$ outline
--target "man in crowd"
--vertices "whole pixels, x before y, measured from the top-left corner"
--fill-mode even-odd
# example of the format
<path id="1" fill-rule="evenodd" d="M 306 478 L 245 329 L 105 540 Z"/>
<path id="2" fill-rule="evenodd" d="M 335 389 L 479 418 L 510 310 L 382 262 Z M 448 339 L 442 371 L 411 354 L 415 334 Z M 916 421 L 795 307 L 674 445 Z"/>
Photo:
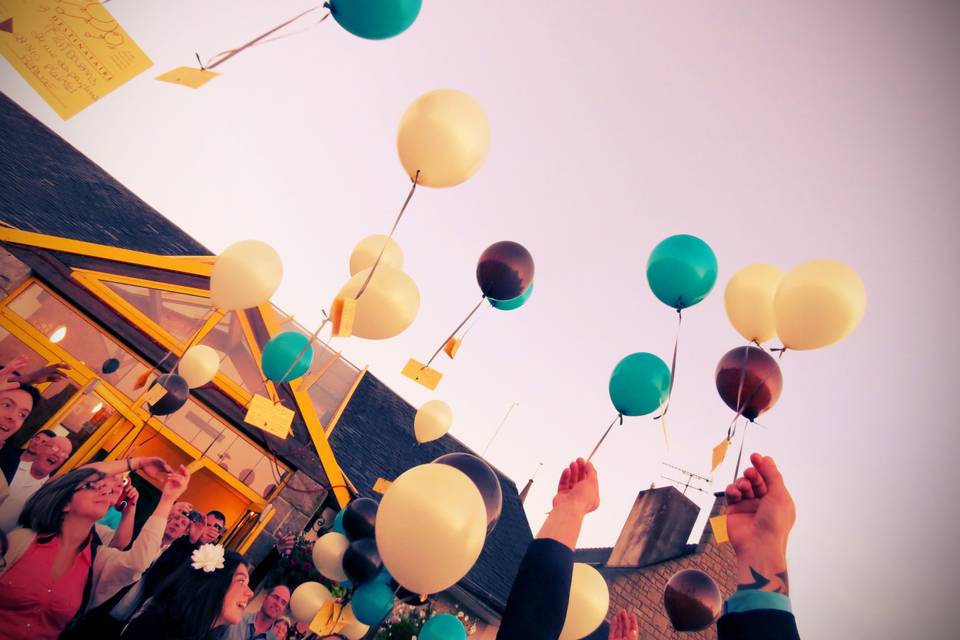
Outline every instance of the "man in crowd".
<path id="1" fill-rule="evenodd" d="M 17 521 L 24 505 L 27 501 L 69 457 L 72 451 L 72 445 L 68 438 L 58 436 L 54 438 L 42 449 L 38 451 L 38 455 L 33 462 L 20 462 L 17 470 L 9 482 L 9 494 L 0 507 L 0 528 L 4 533 L 8 533 L 17 527 Z"/>
<path id="2" fill-rule="evenodd" d="M 277 585 L 271 589 L 264 599 L 259 611 L 245 613 L 240 623 L 230 626 L 226 636 L 227 640 L 267 640 L 269 631 L 277 620 L 283 616 L 288 606 L 291 594 L 289 588 L 284 585 Z"/>

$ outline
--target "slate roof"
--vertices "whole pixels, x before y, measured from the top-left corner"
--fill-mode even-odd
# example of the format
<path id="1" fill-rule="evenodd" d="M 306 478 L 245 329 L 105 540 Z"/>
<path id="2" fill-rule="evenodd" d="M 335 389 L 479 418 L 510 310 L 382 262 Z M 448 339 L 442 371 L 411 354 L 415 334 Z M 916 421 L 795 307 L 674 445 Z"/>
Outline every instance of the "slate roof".
<path id="1" fill-rule="evenodd" d="M 416 465 L 430 462 L 441 455 L 451 452 L 474 452 L 450 435 L 429 443 L 418 445 L 413 435 L 415 408 L 394 393 L 373 375 L 367 372 L 330 436 L 330 442 L 340 466 L 362 495 L 375 498 L 381 497 L 372 491 L 373 484 L 381 477 L 392 481 L 404 471 Z M 503 509 L 499 523 L 488 537 L 482 553 L 473 569 L 458 585 L 496 612 L 501 614 L 523 555 L 533 537 L 514 481 L 498 472 L 503 494 Z"/>
<path id="2" fill-rule="evenodd" d="M 25 111 L 4 94 L 0 94 L 0 221 L 19 229 L 161 255 L 212 255 L 210 251 L 134 194 L 87 157 Z"/>

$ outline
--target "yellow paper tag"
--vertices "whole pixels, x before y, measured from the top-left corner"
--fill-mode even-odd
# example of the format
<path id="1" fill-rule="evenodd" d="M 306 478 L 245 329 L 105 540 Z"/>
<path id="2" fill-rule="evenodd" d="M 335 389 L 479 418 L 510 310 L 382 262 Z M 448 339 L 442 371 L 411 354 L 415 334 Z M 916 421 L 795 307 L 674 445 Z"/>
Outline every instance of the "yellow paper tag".
<path id="1" fill-rule="evenodd" d="M 188 473 L 192 474 L 204 467 L 202 459 L 195 459 L 188 464 L 185 468 Z"/>
<path id="2" fill-rule="evenodd" d="M 0 53 L 62 119 L 70 118 L 153 65 L 151 61 L 99 0 L 1 0 L 0 9 Z"/>
<path id="3" fill-rule="evenodd" d="M 151 370 L 147 370 L 141 374 L 137 378 L 134 385 L 134 389 L 139 389 L 144 387 L 147 383 L 151 374 Z"/>
<path id="4" fill-rule="evenodd" d="M 717 542 L 719 544 L 725 544 L 729 542 L 729 539 L 727 529 L 727 515 L 721 515 L 710 518 L 710 524 Z"/>
<path id="5" fill-rule="evenodd" d="M 314 633 L 321 636 L 334 633 L 344 626 L 340 620 L 342 607 L 336 600 L 332 599 L 326 602 L 320 609 L 314 617 L 310 624 L 310 630 Z"/>
<path id="6" fill-rule="evenodd" d="M 183 66 L 164 73 L 156 77 L 156 80 L 182 85 L 194 89 L 198 89 L 211 80 L 221 74 L 214 71 Z"/>
<path id="7" fill-rule="evenodd" d="M 452 359 L 454 358 L 463 340 L 459 338 L 452 338 L 448 340 L 443 349 L 446 354 Z"/>
<path id="8" fill-rule="evenodd" d="M 393 483 L 383 478 L 378 478 L 375 482 L 373 487 L 373 491 L 378 493 L 383 494 L 387 491 L 392 484 Z"/>
<path id="9" fill-rule="evenodd" d="M 280 438 L 286 438 L 290 432 L 290 428 L 294 415 L 293 411 L 281 405 L 275 405 L 270 399 L 256 393 L 248 406 L 248 411 L 244 419 L 246 423 L 250 424 Z"/>
<path id="10" fill-rule="evenodd" d="M 332 334 L 338 337 L 350 337 L 352 334 L 352 329 L 355 318 L 356 308 L 356 300 L 352 298 L 338 298 L 333 303 L 331 311 L 331 320 L 333 325 Z"/>
<path id="11" fill-rule="evenodd" d="M 402 375 L 411 379 L 425 387 L 432 390 L 436 389 L 443 375 L 443 374 L 411 358 L 401 371 Z"/>
<path id="12" fill-rule="evenodd" d="M 154 384 L 146 393 L 144 396 L 144 402 L 149 405 L 154 405 L 167 394 L 167 389 L 159 384 Z"/>
<path id="13" fill-rule="evenodd" d="M 728 439 L 725 439 L 713 448 L 712 453 L 712 461 L 711 472 L 717 469 L 723 462 L 730 443 Z"/>

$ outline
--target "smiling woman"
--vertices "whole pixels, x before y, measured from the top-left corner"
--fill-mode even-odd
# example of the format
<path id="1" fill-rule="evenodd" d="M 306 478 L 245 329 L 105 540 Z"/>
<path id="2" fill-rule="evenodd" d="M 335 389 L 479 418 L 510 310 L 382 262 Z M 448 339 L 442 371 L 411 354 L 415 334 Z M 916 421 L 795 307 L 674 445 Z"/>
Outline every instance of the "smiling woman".
<path id="1" fill-rule="evenodd" d="M 248 585 L 249 579 L 248 569 L 241 555 L 232 551 L 225 551 L 223 559 L 223 566 L 206 572 L 203 567 L 195 568 L 188 562 L 171 575 L 143 611 L 129 623 L 121 637 L 123 639 L 151 640 L 171 637 L 204 639 L 218 637 L 224 626 L 240 622 L 244 610 L 253 594 Z M 206 545 L 210 548 L 218 548 L 213 545 Z"/>

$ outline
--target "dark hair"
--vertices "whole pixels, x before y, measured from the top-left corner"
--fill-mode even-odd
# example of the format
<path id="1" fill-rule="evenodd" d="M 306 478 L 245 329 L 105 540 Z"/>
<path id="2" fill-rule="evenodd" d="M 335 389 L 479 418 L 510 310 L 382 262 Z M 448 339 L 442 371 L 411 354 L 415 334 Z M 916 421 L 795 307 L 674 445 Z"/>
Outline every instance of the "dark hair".
<path id="1" fill-rule="evenodd" d="M 30 395 L 32 400 L 32 406 L 31 411 L 37 407 L 43 401 L 43 396 L 37 388 L 29 384 L 24 383 L 20 383 L 18 388 L 14 388 L 7 391 L 16 391 L 18 390 L 23 391 Z"/>
<path id="2" fill-rule="evenodd" d="M 183 638 L 205 638 L 222 611 L 224 601 L 238 567 L 246 562 L 240 554 L 231 550 L 225 551 L 224 567 L 209 573 L 199 569 L 194 569 L 189 559 L 163 582 L 147 607 L 156 608 L 171 627 L 168 637 Z"/>
<path id="3" fill-rule="evenodd" d="M 57 433 L 49 429 L 44 429 L 35 433 L 32 437 L 39 435 L 44 435 L 51 438 L 57 437 Z"/>
<path id="4" fill-rule="evenodd" d="M 221 521 L 226 526 L 226 519 L 225 515 L 221 512 L 216 510 L 211 510 L 205 515 L 209 516 L 213 516 Z"/>
<path id="5" fill-rule="evenodd" d="M 65 515 L 64 509 L 69 505 L 79 485 L 87 481 L 104 479 L 104 474 L 90 468 L 79 468 L 46 483 L 28 499 L 19 517 L 19 525 L 33 530 L 39 535 L 60 535 Z"/>

